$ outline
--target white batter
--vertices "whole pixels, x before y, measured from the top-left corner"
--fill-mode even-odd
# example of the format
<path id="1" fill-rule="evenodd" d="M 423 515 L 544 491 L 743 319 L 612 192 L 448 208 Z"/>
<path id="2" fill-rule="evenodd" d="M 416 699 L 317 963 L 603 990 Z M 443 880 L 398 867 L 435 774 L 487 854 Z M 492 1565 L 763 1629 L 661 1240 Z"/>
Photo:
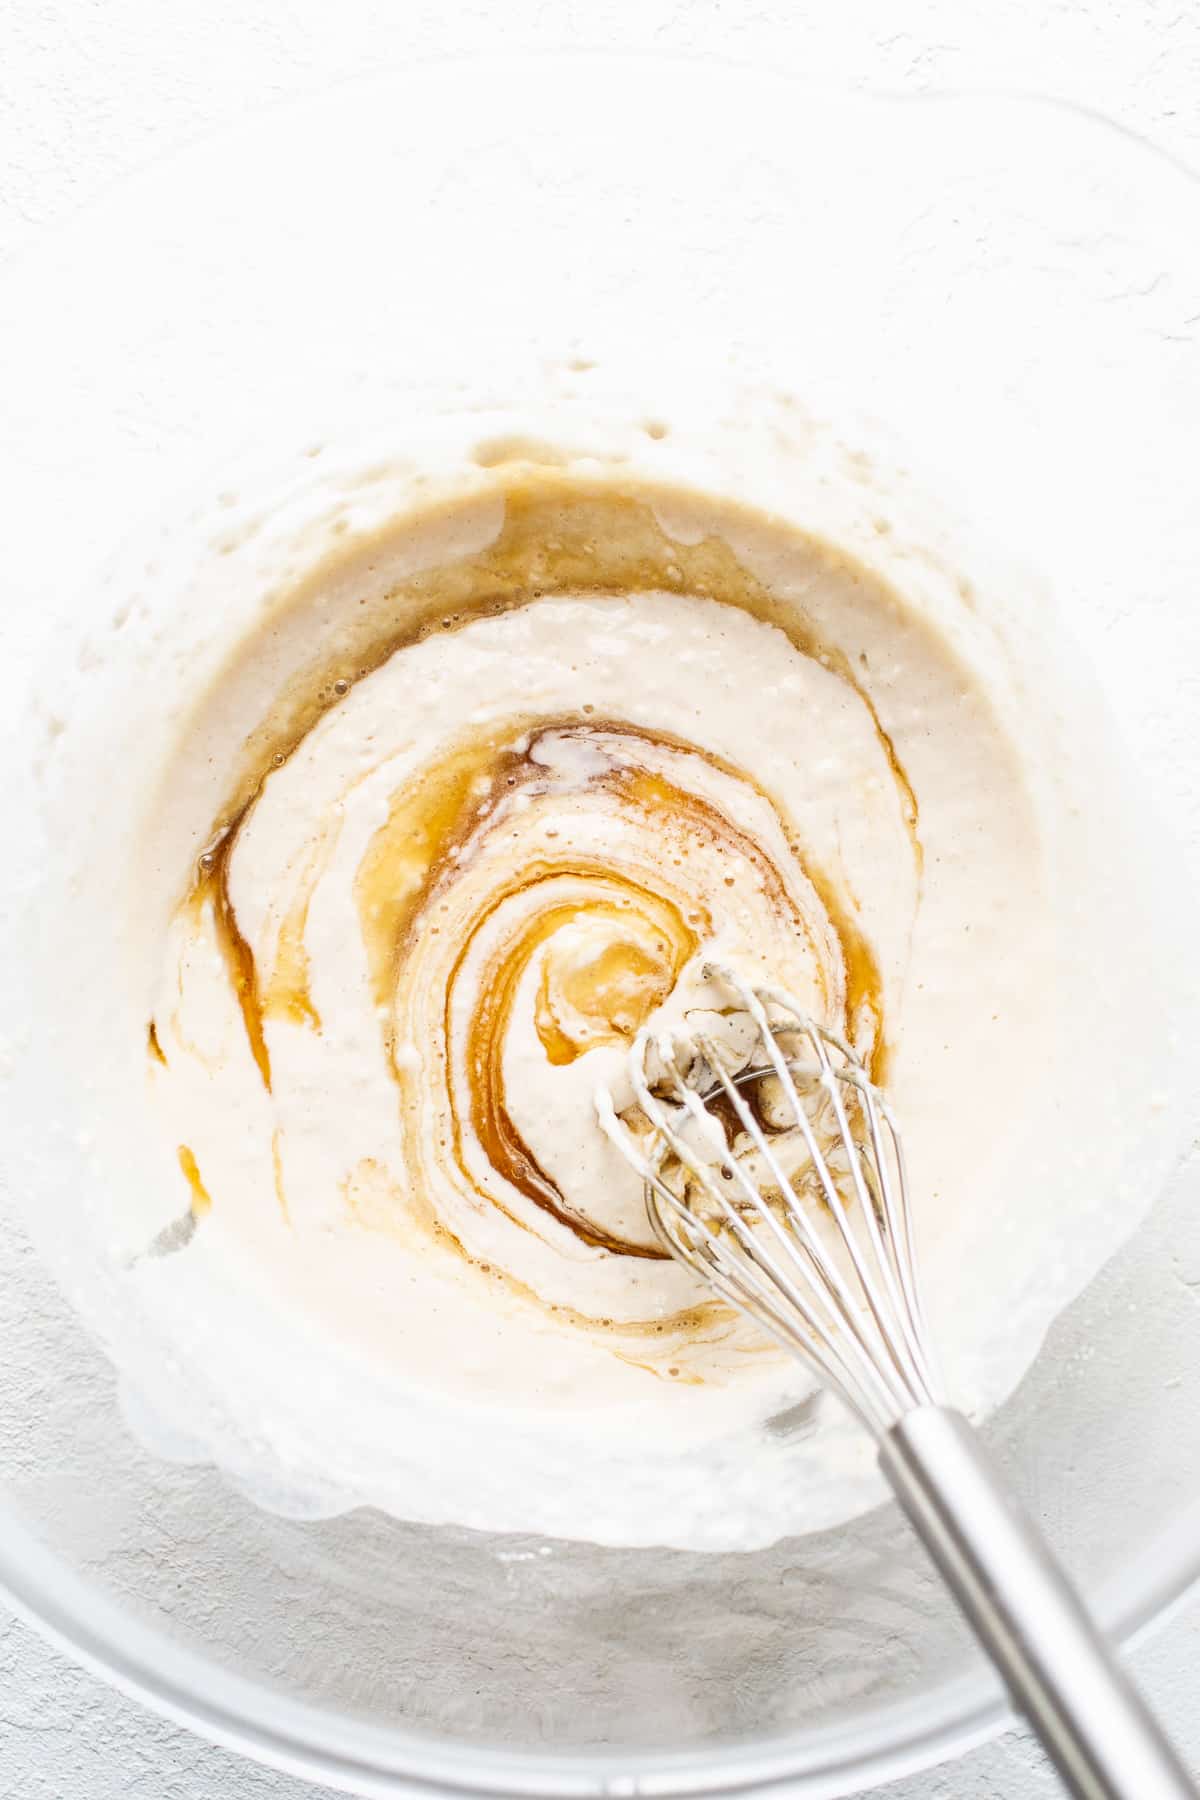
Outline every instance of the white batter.
<path id="1" fill-rule="evenodd" d="M 1093 877 L 1124 829 L 1108 788 L 1093 831 L 1094 724 L 1047 679 L 1044 653 L 965 572 L 893 538 L 873 491 L 871 552 L 818 485 L 798 480 L 789 512 L 778 472 L 764 511 L 667 462 L 605 466 L 518 440 L 493 441 L 365 507 L 290 522 L 281 578 L 263 587 L 236 533 L 224 544 L 233 603 L 200 622 L 194 594 L 154 640 L 171 704 L 157 767 L 143 771 L 137 840 L 111 905 L 120 920 L 108 983 L 134 982 L 110 1028 L 137 1032 L 141 1072 L 97 1133 L 111 1144 L 133 1118 L 155 1180 L 130 1186 L 109 1216 L 112 1253 L 139 1311 L 171 1349 L 174 1381 L 139 1372 L 159 1418 L 274 1504 L 312 1513 L 368 1501 L 404 1516 L 629 1543 L 744 1548 L 845 1516 L 876 1497 L 871 1449 L 829 1400 L 798 1411 L 811 1383 L 656 1251 L 636 1179 L 594 1124 L 594 1088 L 620 1084 L 630 1035 L 659 1009 L 714 1005 L 697 972 L 706 950 L 775 976 L 856 1040 L 889 1085 L 904 1123 L 932 1314 L 955 1396 L 978 1409 L 999 1401 L 1034 1354 L 1047 1321 L 1125 1227 L 1074 1231 L 1086 1251 L 1064 1261 L 1065 1227 L 1104 1211 L 1131 1142 L 1080 1138 L 1132 1023 L 1156 1016 L 1149 982 L 1093 1022 L 1095 946 L 1126 932 L 1138 904 L 1111 863 L 1102 895 Z M 1157 1097 L 1143 1087 L 1131 1111 L 1136 1136 Z"/>

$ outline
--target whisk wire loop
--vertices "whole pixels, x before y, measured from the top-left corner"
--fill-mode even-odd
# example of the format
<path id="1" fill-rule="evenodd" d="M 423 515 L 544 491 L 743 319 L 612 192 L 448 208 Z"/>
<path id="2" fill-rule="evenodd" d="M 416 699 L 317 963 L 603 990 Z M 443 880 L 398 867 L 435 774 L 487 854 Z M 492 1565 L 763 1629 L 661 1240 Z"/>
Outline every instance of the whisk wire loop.
<path id="1" fill-rule="evenodd" d="M 633 1043 L 630 1071 L 637 1108 L 650 1128 L 650 1138 L 638 1144 L 605 1095 L 600 1098 L 601 1123 L 645 1181 L 649 1219 L 662 1246 L 810 1367 L 878 1437 L 913 1407 L 932 1402 L 939 1386 L 928 1349 L 916 1278 L 903 1153 L 894 1119 L 855 1051 L 843 1037 L 813 1019 L 788 991 L 775 985 L 753 987 L 733 971 L 714 964 L 705 974 L 725 986 L 755 1033 L 749 1060 L 740 1069 L 708 1031 L 686 1039 L 664 1039 L 643 1028 Z M 763 1083 L 773 1083 L 773 1118 L 768 1120 L 760 1103 Z"/>
<path id="2" fill-rule="evenodd" d="M 736 1115 L 764 1160 L 785 1207 L 788 1224 L 785 1228 L 747 1173 L 740 1157 L 731 1159 L 730 1167 L 758 1216 L 777 1241 L 786 1260 L 798 1266 L 819 1303 L 835 1308 L 834 1329 L 823 1332 L 828 1343 L 836 1347 L 841 1361 L 851 1360 L 859 1381 L 875 1391 L 886 1416 L 888 1405 L 898 1398 L 890 1388 L 890 1371 L 864 1350 L 856 1331 L 856 1309 L 851 1291 L 836 1267 L 828 1264 L 799 1195 L 775 1155 L 765 1135 L 736 1086 L 717 1063 L 713 1070 Z M 763 1257 L 762 1243 L 756 1239 L 749 1253 L 759 1260 Z"/>
<path id="3" fill-rule="evenodd" d="M 877 1267 L 871 1270 L 858 1237 L 850 1224 L 845 1203 L 818 1141 L 809 1110 L 804 1106 L 759 994 L 738 981 L 741 997 L 757 1027 L 770 1064 L 786 1093 L 818 1177 L 827 1207 L 832 1215 L 878 1333 L 878 1346 L 904 1377 L 910 1373 L 898 1353 L 893 1328 L 895 1314 L 889 1315 L 886 1296 L 879 1295 L 873 1276 L 877 1274 L 890 1281 L 888 1262 L 880 1246 L 873 1198 L 864 1179 L 861 1158 L 857 1155 L 839 1085 L 821 1029 L 781 990 L 775 990 L 775 1005 L 792 1015 L 811 1044 L 820 1068 L 820 1083 L 833 1108 L 859 1212 L 867 1230 Z M 827 1275 L 832 1278 L 836 1269 L 831 1265 Z M 903 1405 L 903 1389 L 897 1397 Z M 722 971 L 729 981 L 737 979 Z"/>
<path id="4" fill-rule="evenodd" d="M 852 1339 L 841 1338 L 821 1315 L 822 1289 L 776 1222 L 736 1157 L 728 1165 L 746 1201 L 775 1236 L 783 1259 L 778 1261 L 720 1188 L 712 1184 L 710 1167 L 679 1137 L 672 1147 L 679 1162 L 703 1187 L 726 1229 L 721 1239 L 666 1184 L 652 1167 L 644 1171 L 653 1197 L 648 1211 L 657 1233 L 669 1252 L 680 1254 L 708 1280 L 716 1279 L 753 1295 L 755 1318 L 794 1349 L 808 1349 L 807 1341 L 796 1333 L 792 1319 L 778 1308 L 780 1300 L 794 1308 L 807 1330 L 816 1337 L 825 1355 L 835 1363 L 842 1382 L 853 1373 L 845 1364 L 857 1364 L 857 1377 L 868 1389 L 882 1386 L 879 1375 Z M 694 1091 L 686 1089 L 676 1075 L 671 1087 L 685 1110 L 701 1121 L 708 1116 Z M 642 1075 L 634 1072 L 635 1091 L 648 1118 L 655 1119 L 662 1110 Z M 735 1263 L 728 1249 L 731 1236 L 740 1254 Z M 806 1284 L 808 1296 L 795 1285 L 797 1276 Z M 765 1276 L 770 1286 L 765 1288 L 753 1271 Z"/>

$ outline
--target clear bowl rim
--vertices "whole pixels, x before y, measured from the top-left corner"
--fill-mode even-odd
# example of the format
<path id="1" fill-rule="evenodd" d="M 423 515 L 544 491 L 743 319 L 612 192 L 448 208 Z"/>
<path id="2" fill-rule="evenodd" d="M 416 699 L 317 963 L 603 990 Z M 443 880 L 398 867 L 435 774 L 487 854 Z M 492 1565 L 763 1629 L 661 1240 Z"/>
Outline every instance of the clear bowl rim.
<path id="1" fill-rule="evenodd" d="M 185 1649 L 98 1593 L 0 1504 L 0 1593 L 14 1614 L 51 1645 L 132 1699 L 207 1739 L 279 1771 L 367 1798 L 405 1795 L 457 1800 L 614 1795 L 788 1794 L 835 1800 L 954 1758 L 1006 1730 L 1015 1720 L 997 1681 L 986 1671 L 944 1684 L 924 1700 L 881 1707 L 871 1731 L 827 1727 L 798 1741 L 794 1733 L 693 1751 L 537 1753 L 388 1730 L 288 1698 Z M 101 196 L 134 188 L 144 176 L 290 113 L 304 113 L 336 94 L 385 85 L 429 67 L 603 62 L 718 67 L 828 102 L 916 109 L 962 103 L 1034 108 L 1099 131 L 1162 163 L 1200 193 L 1200 172 L 1175 153 L 1099 109 L 1047 91 L 954 85 L 915 92 L 884 87 L 818 83 L 787 70 L 766 69 L 752 60 L 666 50 L 593 49 L 459 53 L 340 81 L 331 88 L 275 101 L 239 124 L 208 131 L 106 185 Z M 1200 1499 L 1180 1512 L 1120 1576 L 1086 1597 L 1104 1626 L 1123 1647 L 1158 1625 L 1200 1584 Z M 13 269 L 33 264 L 81 218 L 77 211 L 46 232 Z"/>
<path id="2" fill-rule="evenodd" d="M 179 1647 L 94 1591 L 23 1527 L 8 1519 L 0 1543 L 0 1589 L 18 1617 L 56 1647 L 130 1697 L 208 1739 L 279 1770 L 360 1795 L 492 1800 L 512 1796 L 772 1794 L 849 1795 L 955 1757 L 1004 1730 L 1014 1719 L 995 1680 L 985 1672 L 944 1685 L 925 1701 L 882 1708 L 870 1732 L 829 1727 L 798 1744 L 793 1736 L 683 1752 L 538 1754 L 390 1732 L 292 1700 Z M 1098 1617 L 1123 1646 L 1162 1621 L 1200 1580 L 1200 1506 L 1187 1507 L 1121 1578 L 1090 1597 Z"/>

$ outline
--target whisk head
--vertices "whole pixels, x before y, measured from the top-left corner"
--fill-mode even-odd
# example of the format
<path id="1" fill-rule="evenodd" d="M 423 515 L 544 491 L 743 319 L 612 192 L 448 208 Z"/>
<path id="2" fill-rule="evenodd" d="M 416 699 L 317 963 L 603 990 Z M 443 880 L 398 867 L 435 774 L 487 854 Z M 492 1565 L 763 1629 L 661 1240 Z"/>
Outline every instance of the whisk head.
<path id="1" fill-rule="evenodd" d="M 649 1218 L 664 1249 L 703 1278 L 710 1288 L 813 1368 L 870 1430 L 880 1437 L 907 1412 L 940 1399 L 919 1296 L 901 1138 L 890 1107 L 850 1044 L 810 1016 L 793 996 L 773 985 L 752 986 L 733 970 L 712 964 L 703 973 L 729 990 L 733 1004 L 720 1037 L 708 1029 L 666 1039 L 644 1028 L 635 1039 L 628 1059 L 637 1108 L 619 1118 L 606 1091 L 596 1097 L 602 1126 L 645 1181 Z"/>

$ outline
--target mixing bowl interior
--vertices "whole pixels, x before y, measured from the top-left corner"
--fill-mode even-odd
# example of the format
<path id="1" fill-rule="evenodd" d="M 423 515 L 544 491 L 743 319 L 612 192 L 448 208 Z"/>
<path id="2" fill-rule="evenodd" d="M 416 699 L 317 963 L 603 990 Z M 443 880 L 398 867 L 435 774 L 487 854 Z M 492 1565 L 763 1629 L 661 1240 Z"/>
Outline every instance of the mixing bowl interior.
<path id="1" fill-rule="evenodd" d="M 832 100 L 759 76 L 701 66 L 553 60 L 432 69 L 282 112 L 131 184 L 70 230 L 0 303 L 0 328 L 31 348 L 0 435 L 14 511 L 9 666 L 25 669 L 52 614 L 88 621 L 90 569 L 109 544 L 273 419 L 334 418 L 347 395 L 385 416 L 438 391 L 495 400 L 546 347 L 585 361 L 663 334 L 796 388 L 870 403 L 971 510 L 1048 574 L 1195 874 L 1200 863 L 1199 760 L 1186 751 L 1200 624 L 1185 605 L 1200 543 L 1188 489 L 1200 435 L 1200 236 L 1192 181 L 1101 123 L 1019 102 Z M 949 1750 L 999 1717 L 996 1690 L 894 1508 L 750 1555 L 628 1551 L 407 1525 L 366 1510 L 315 1522 L 261 1510 L 209 1468 L 149 1456 L 120 1416 L 116 1379 L 36 1255 L 39 1164 L 16 1058 L 5 1085 L 12 1159 L 0 1223 L 4 1289 L 0 1366 L 0 1579 L 30 1616 L 148 1698 L 271 1760 L 364 1794 L 422 1786 L 538 1793 L 733 1788 L 789 1776 L 793 1792 L 835 1795 Z M 1200 1373 L 1200 1175 L 1183 1165 L 1134 1242 L 1058 1322 L 1036 1367 L 987 1432 L 1048 1535 L 1115 1624 L 1134 1622 L 1200 1565 L 1200 1437 L 1193 1428 Z M 22 968 L 3 970 L 13 1018 L 29 1009 Z M 18 734 L 7 767 L 25 768 Z"/>

